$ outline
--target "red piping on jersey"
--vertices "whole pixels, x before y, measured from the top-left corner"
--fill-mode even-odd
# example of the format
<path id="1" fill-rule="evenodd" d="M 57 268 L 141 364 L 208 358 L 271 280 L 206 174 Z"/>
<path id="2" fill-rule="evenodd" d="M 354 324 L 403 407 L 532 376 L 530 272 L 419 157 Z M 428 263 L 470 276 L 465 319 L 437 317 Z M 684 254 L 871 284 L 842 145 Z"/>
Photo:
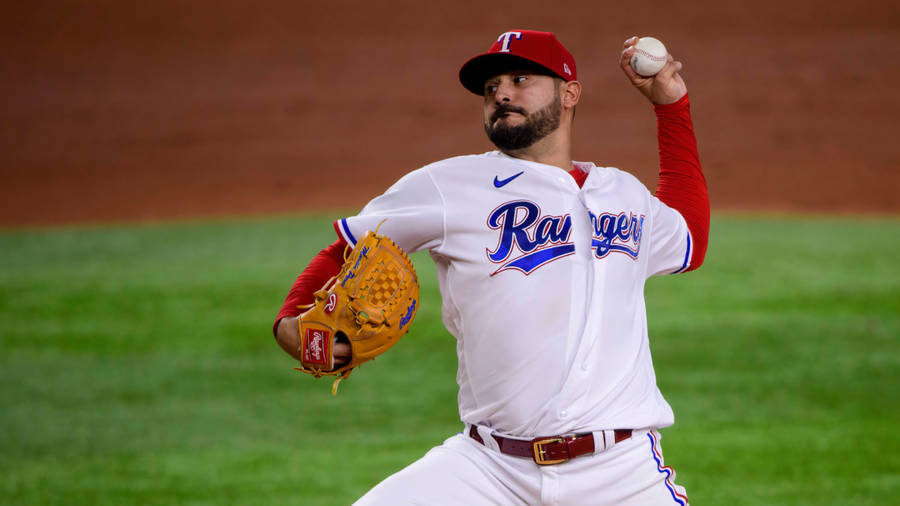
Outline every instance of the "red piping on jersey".
<path id="1" fill-rule="evenodd" d="M 698 268 L 704 261 L 708 240 L 710 213 L 708 193 L 706 183 L 699 160 L 697 145 L 691 120 L 689 99 L 687 94 L 678 101 L 672 104 L 654 106 L 657 117 L 660 164 L 659 178 L 656 195 L 662 202 L 681 213 L 687 223 L 693 242 L 693 249 L 688 267 L 684 272 Z M 569 172 L 580 187 L 585 183 L 588 173 L 576 168 Z"/>

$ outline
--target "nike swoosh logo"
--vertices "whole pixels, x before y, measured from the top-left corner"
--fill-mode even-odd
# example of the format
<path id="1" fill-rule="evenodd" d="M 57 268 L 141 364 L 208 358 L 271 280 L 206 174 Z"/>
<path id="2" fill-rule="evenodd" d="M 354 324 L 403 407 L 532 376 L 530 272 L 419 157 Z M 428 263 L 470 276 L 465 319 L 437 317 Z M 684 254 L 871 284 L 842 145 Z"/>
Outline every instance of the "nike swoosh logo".
<path id="1" fill-rule="evenodd" d="M 495 177 L 493 183 L 496 188 L 500 188 L 504 186 L 516 178 L 524 173 L 524 170 L 508 178 L 501 180 L 496 176 Z"/>

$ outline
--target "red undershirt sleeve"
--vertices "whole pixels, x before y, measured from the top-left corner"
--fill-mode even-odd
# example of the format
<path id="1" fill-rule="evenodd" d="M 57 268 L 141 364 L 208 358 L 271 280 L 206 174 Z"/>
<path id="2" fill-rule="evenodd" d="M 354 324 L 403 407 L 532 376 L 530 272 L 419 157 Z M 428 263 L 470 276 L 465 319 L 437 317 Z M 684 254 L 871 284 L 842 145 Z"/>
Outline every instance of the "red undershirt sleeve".
<path id="1" fill-rule="evenodd" d="M 703 263 L 708 243 L 710 208 L 706 181 L 701 168 L 690 112 L 689 97 L 686 95 L 678 101 L 672 104 L 654 106 L 657 118 L 660 161 L 660 170 L 656 197 L 661 201 L 681 214 L 687 223 L 693 242 L 693 249 L 688 270 L 694 270 Z"/>
<path id="2" fill-rule="evenodd" d="M 347 243 L 340 237 L 339 239 L 321 251 L 313 258 L 308 266 L 300 273 L 289 292 L 283 305 L 275 320 L 273 327 L 273 334 L 277 335 L 278 324 L 281 319 L 288 316 L 298 316 L 301 312 L 300 306 L 311 304 L 314 300 L 314 292 L 320 289 L 330 278 L 338 273 L 344 262 L 343 254 Z"/>

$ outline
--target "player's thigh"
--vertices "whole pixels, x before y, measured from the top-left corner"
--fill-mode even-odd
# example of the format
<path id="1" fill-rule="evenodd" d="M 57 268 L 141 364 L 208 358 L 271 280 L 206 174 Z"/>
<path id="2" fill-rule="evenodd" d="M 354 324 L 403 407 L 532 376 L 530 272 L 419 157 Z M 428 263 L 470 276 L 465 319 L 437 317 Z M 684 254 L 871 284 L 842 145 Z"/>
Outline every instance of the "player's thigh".
<path id="1" fill-rule="evenodd" d="M 562 488 L 565 494 L 564 504 L 580 505 L 651 506 L 689 506 L 684 488 L 675 484 L 675 471 L 664 463 L 659 433 L 655 431 L 646 432 L 641 431 L 625 442 L 619 444 L 608 451 L 583 460 L 577 459 L 570 462 L 583 467 L 575 472 L 567 473 Z"/>
<path id="2" fill-rule="evenodd" d="M 497 466 L 492 456 L 487 454 L 460 434 L 449 439 L 442 445 L 431 449 L 425 456 L 382 481 L 354 504 L 358 506 L 383 505 L 430 505 L 434 504 L 449 505 L 506 505 L 527 504 L 526 492 L 517 488 L 515 481 L 504 475 L 509 472 Z"/>

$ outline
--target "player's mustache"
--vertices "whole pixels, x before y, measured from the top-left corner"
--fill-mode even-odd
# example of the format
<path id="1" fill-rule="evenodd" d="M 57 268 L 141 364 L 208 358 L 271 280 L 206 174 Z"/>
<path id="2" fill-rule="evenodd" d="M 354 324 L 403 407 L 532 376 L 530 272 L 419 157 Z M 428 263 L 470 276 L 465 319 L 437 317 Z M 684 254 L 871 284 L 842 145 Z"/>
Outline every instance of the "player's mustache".
<path id="1" fill-rule="evenodd" d="M 492 123 L 496 121 L 507 114 L 512 113 L 518 113 L 527 116 L 527 112 L 523 109 L 519 107 L 505 104 L 500 104 L 490 118 Z"/>

